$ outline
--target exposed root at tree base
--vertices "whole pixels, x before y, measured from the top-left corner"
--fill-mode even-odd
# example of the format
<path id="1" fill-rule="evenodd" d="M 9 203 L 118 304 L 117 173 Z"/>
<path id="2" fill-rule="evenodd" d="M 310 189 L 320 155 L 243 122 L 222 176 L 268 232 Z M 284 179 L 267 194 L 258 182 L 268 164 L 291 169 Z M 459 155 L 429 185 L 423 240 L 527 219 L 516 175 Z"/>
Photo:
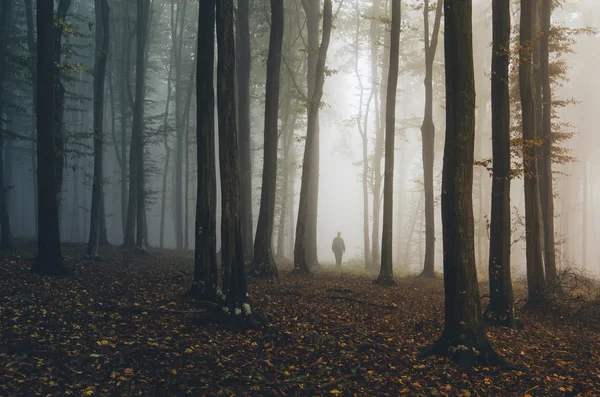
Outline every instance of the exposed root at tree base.
<path id="1" fill-rule="evenodd" d="M 436 279 L 438 278 L 435 272 L 427 272 L 424 270 L 416 277 L 419 278 L 432 279 Z"/>
<path id="2" fill-rule="evenodd" d="M 308 277 L 312 276 L 313 274 L 310 269 L 306 268 L 307 269 L 303 269 L 299 267 L 295 267 L 291 273 L 293 275 L 297 275 L 301 276 Z"/>
<path id="3" fill-rule="evenodd" d="M 505 318 L 500 318 L 494 313 L 489 311 L 489 309 L 484 312 L 483 316 L 483 320 L 484 320 L 486 324 L 494 326 L 506 327 L 511 329 L 518 330 L 522 329 L 523 327 L 522 323 L 519 320 L 512 316 L 505 316 Z"/>
<path id="4" fill-rule="evenodd" d="M 434 355 L 448 357 L 460 367 L 463 369 L 470 369 L 477 366 L 490 366 L 497 367 L 504 370 L 509 370 L 518 369 L 514 365 L 510 363 L 496 353 L 489 343 L 479 346 L 467 346 L 454 343 L 443 337 L 432 345 L 424 346 L 419 349 L 419 357 L 424 358 Z"/>
<path id="5" fill-rule="evenodd" d="M 378 285 L 385 286 L 396 286 L 397 284 L 394 279 L 393 276 L 389 275 L 380 275 L 374 283 Z"/>
<path id="6" fill-rule="evenodd" d="M 268 279 L 273 281 L 277 280 L 279 276 L 277 267 L 274 261 L 270 263 L 255 263 L 251 264 L 247 272 L 247 276 L 251 278 Z"/>

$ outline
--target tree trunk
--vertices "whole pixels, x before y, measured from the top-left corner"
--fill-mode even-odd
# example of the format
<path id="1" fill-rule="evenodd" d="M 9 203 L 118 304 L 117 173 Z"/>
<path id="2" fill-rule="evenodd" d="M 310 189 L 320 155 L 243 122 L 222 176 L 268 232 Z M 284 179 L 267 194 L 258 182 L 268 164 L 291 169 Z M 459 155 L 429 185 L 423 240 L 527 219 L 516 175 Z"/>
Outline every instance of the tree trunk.
<path id="1" fill-rule="evenodd" d="M 196 89 L 197 109 L 197 128 L 196 133 L 198 177 L 196 195 L 195 244 L 194 280 L 189 294 L 194 298 L 212 301 L 217 301 L 218 270 L 217 265 L 216 236 L 216 180 L 214 92 L 214 68 L 215 12 L 216 0 L 207 0 L 200 3 L 199 10 Z"/>
<path id="2" fill-rule="evenodd" d="M 217 77 L 217 91 L 219 130 L 219 154 L 222 183 L 222 204 L 221 253 L 223 292 L 223 312 L 229 317 L 236 327 L 245 328 L 253 326 L 253 317 L 247 294 L 245 271 L 241 215 L 241 187 L 237 137 L 235 87 L 235 52 L 233 18 L 233 0 L 219 0 L 217 4 L 217 42 L 218 54 Z"/>
<path id="3" fill-rule="evenodd" d="M 34 21 L 32 0 L 24 0 L 27 28 L 27 43 L 31 58 L 32 94 L 32 101 L 34 104 L 34 110 L 32 126 L 33 127 L 37 124 L 37 91 L 38 87 L 37 80 L 37 72 L 36 68 L 37 62 L 37 52 L 34 34 Z M 36 142 L 35 135 L 36 133 L 32 127 L 31 140 L 31 161 L 34 198 L 35 236 L 37 239 L 38 235 L 38 186 L 37 177 L 36 148 Z"/>
<path id="4" fill-rule="evenodd" d="M 582 245 L 581 248 L 582 252 L 581 257 L 581 265 L 583 270 L 587 270 L 587 255 L 588 251 L 587 247 L 588 239 L 588 228 L 587 223 L 588 219 L 588 174 L 587 155 L 584 155 L 582 162 L 583 171 L 582 182 L 583 187 L 582 188 L 582 234 L 581 241 Z"/>
<path id="5" fill-rule="evenodd" d="M 552 96 L 549 72 L 549 37 L 551 26 L 551 0 L 542 0 L 542 10 L 541 25 L 542 31 L 540 56 L 543 103 L 542 128 L 542 147 L 540 192 L 544 230 L 544 259 L 546 283 L 552 285 L 557 283 L 556 257 L 554 231 L 554 209 L 552 167 L 552 147 L 553 143 L 551 126 L 552 112 Z"/>
<path id="6" fill-rule="evenodd" d="M 371 91 L 373 95 L 375 103 L 375 119 L 374 123 L 376 136 L 375 147 L 375 153 L 372 166 L 374 172 L 379 172 L 381 160 L 381 156 L 378 157 L 377 147 L 382 147 L 382 141 L 380 137 L 382 130 L 378 94 L 378 87 L 379 83 L 378 76 L 379 69 L 378 48 L 381 34 L 379 27 L 381 23 L 379 14 L 380 8 L 380 0 L 373 0 L 372 13 L 370 23 L 370 47 Z M 375 221 L 375 213 L 379 214 L 379 201 L 375 199 L 376 195 L 375 190 L 380 190 L 380 186 L 376 183 L 377 177 L 373 176 L 370 182 L 373 192 L 373 239 L 368 243 L 373 245 L 368 250 L 369 258 L 365 260 L 365 267 L 375 270 L 379 264 L 378 259 L 379 252 L 377 248 L 379 241 L 375 239 L 375 226 L 379 225 Z M 384 34 L 387 41 L 387 35 L 384 28 Z M 363 196 L 365 187 L 363 182 Z M 363 149 L 363 159 L 364 157 L 364 147 Z M 365 243 L 367 238 L 364 238 Z M 365 256 L 367 253 L 365 249 Z"/>
<path id="7" fill-rule="evenodd" d="M 493 0 L 493 38 L 491 79 L 493 172 L 490 225 L 489 274 L 490 296 L 488 307 L 484 315 L 487 321 L 513 328 L 517 327 L 511 276 L 510 260 L 511 226 L 510 188 L 511 180 L 510 169 L 511 165 L 510 142 L 510 105 L 509 92 L 510 34 L 511 26 L 509 1 Z"/>
<path id="8" fill-rule="evenodd" d="M 95 39 L 95 47 L 94 92 L 93 108 L 94 116 L 94 168 L 91 205 L 90 222 L 90 230 L 87 251 L 87 255 L 91 257 L 97 257 L 98 253 L 100 224 L 100 216 L 104 216 L 104 211 L 100 208 L 104 206 L 103 199 L 103 156 L 104 128 L 103 124 L 104 120 L 104 85 L 110 38 L 109 17 L 109 11 L 108 0 L 95 0 L 95 20 L 96 24 Z"/>
<path id="9" fill-rule="evenodd" d="M 306 262 L 308 267 L 318 266 L 317 243 L 318 192 L 319 186 L 320 152 L 320 134 L 319 119 L 320 97 L 316 111 L 314 125 L 314 131 L 312 135 L 310 166 L 312 169 L 307 188 L 308 197 L 305 220 L 305 228 L 306 230 L 304 240 Z M 317 68 L 319 52 L 319 36 L 320 0 L 303 0 L 302 2 L 306 17 L 308 52 L 307 81 L 308 105 L 310 113 L 311 102 L 314 96 L 316 81 L 318 78 Z M 308 146 L 308 141 L 304 144 Z M 307 163 L 303 163 L 303 168 L 306 164 Z"/>
<path id="10" fill-rule="evenodd" d="M 395 114 L 397 83 L 398 79 L 399 57 L 399 44 L 401 17 L 401 0 L 392 0 L 391 15 L 390 51 L 387 87 L 386 107 L 385 142 L 385 160 L 383 216 L 381 263 L 380 273 L 376 283 L 380 285 L 396 285 L 393 276 L 393 184 L 394 161 Z"/>
<path id="11" fill-rule="evenodd" d="M 434 26 L 430 44 L 429 42 L 429 0 L 425 0 L 424 13 L 425 73 L 425 106 L 423 122 L 421 127 L 422 141 L 423 174 L 425 198 L 425 255 L 423 269 L 421 276 L 431 278 L 435 277 L 435 227 L 434 194 L 433 177 L 435 148 L 434 144 L 435 132 L 435 126 L 433 120 L 433 65 L 437 48 L 443 3 L 439 0 L 436 8 Z"/>
<path id="12" fill-rule="evenodd" d="M 247 266 L 252 261 L 253 249 L 253 237 L 252 184 L 253 171 L 252 166 L 252 144 L 250 126 L 250 85 L 251 53 L 249 19 L 249 0 L 238 0 L 238 7 L 236 15 L 236 60 L 238 66 L 236 70 L 237 84 L 238 116 L 238 139 L 241 180 L 241 211 L 242 233 L 244 241 L 244 259 Z"/>
<path id="13" fill-rule="evenodd" d="M 64 118 L 65 96 L 66 91 L 61 79 L 62 45 L 62 36 L 67 26 L 66 17 L 71 4 L 71 0 L 59 0 L 56 15 L 57 22 L 55 28 L 55 67 L 57 68 L 55 90 L 55 110 L 54 119 L 55 125 L 54 130 L 56 145 L 56 153 L 57 159 L 56 164 L 56 173 L 57 193 L 59 196 L 59 209 L 61 199 L 66 155 L 64 143 Z"/>
<path id="14" fill-rule="evenodd" d="M 189 139 L 190 119 L 191 103 L 193 88 L 194 78 L 196 74 L 195 72 L 197 59 L 195 59 L 193 68 L 189 78 L 189 88 L 187 91 L 187 97 L 184 111 L 185 129 L 185 186 L 184 225 L 184 250 L 189 250 L 189 184 L 190 180 L 189 163 Z"/>
<path id="15" fill-rule="evenodd" d="M 56 154 L 54 129 L 56 69 L 54 59 L 54 37 L 55 33 L 54 22 L 54 9 L 53 2 L 38 1 L 36 5 L 37 13 L 37 92 L 41 94 L 37 96 L 37 141 L 39 150 L 37 152 L 37 163 L 44 166 L 37 167 L 38 179 L 38 233 L 38 251 L 32 270 L 43 274 L 58 275 L 65 272 L 61 249 L 59 234 L 59 208 L 57 186 L 56 165 L 57 159 Z"/>
<path id="16" fill-rule="evenodd" d="M 442 190 L 441 200 L 442 210 L 444 261 L 445 322 L 443 336 L 431 347 L 425 351 L 423 355 L 432 354 L 448 355 L 464 369 L 480 364 L 486 365 L 498 363 L 499 358 L 493 350 L 484 330 L 477 279 L 474 249 L 474 226 L 472 193 L 473 178 L 475 122 L 475 96 L 472 35 L 472 0 L 461 1 L 445 0 L 444 15 L 445 72 L 446 76 L 446 136 L 443 161 Z"/>
<path id="17" fill-rule="evenodd" d="M 536 5 L 534 0 L 521 1 L 520 32 L 521 61 L 519 65 L 519 81 L 522 111 L 523 149 L 524 184 L 526 215 L 526 246 L 527 268 L 528 300 L 528 306 L 534 307 L 544 300 L 545 283 L 543 270 L 541 242 L 540 236 L 539 191 L 538 186 L 536 152 L 534 142 L 536 138 L 536 120 L 534 96 L 532 82 L 532 60 L 531 47 Z"/>
<path id="18" fill-rule="evenodd" d="M 12 25 L 12 0 L 7 0 L 0 7 L 0 218 L 1 232 L 2 236 L 0 246 L 1 249 L 12 249 L 12 235 L 10 227 L 10 222 L 8 210 L 8 206 L 7 193 L 9 188 L 5 182 L 4 160 L 3 155 L 5 139 L 4 132 L 4 127 L 6 122 L 3 118 L 2 105 L 5 93 L 4 88 L 8 49 L 8 32 Z"/>
<path id="19" fill-rule="evenodd" d="M 281 56 L 282 52 L 284 25 L 284 11 L 283 0 L 271 0 L 271 23 L 266 75 L 265 117 L 264 122 L 265 129 L 264 136 L 264 154 L 261 195 L 261 200 L 254 247 L 253 267 L 251 273 L 256 276 L 274 279 L 278 278 L 278 273 L 272 250 L 272 246 L 275 210 L 277 171 L 278 125 Z"/>
<path id="20" fill-rule="evenodd" d="M 121 64 L 119 70 L 119 97 L 120 113 L 121 117 L 120 124 L 121 131 L 120 136 L 120 143 L 122 156 L 121 171 L 121 212 L 122 230 L 124 241 L 126 240 L 127 231 L 128 209 L 128 172 L 127 149 L 127 123 L 128 117 L 127 96 L 127 75 L 130 69 L 130 63 L 128 59 L 128 45 L 129 41 L 128 28 L 129 20 L 123 17 L 121 47 Z"/>
<path id="21" fill-rule="evenodd" d="M 282 166 L 283 176 L 280 188 L 280 213 L 278 223 L 277 247 L 276 258 L 283 258 L 286 254 L 285 239 L 286 233 L 291 233 L 291 229 L 285 227 L 289 210 L 289 201 L 288 197 L 289 193 L 289 178 L 291 171 L 288 164 L 293 141 L 293 136 L 296 116 L 290 124 L 291 102 L 292 96 L 291 91 L 293 88 L 288 80 L 287 85 L 288 92 L 285 98 L 283 109 L 283 125 L 281 126 L 283 151 L 282 156 Z"/>
<path id="22" fill-rule="evenodd" d="M 326 57 L 331 35 L 332 23 L 332 7 L 331 0 L 325 0 L 323 12 L 323 32 L 322 41 L 318 53 L 315 77 L 313 88 L 313 94 L 309 100 L 307 127 L 307 131 L 303 163 L 300 196 L 297 220 L 294 253 L 294 271 L 307 275 L 311 273 L 309 266 L 316 263 L 310 261 L 316 258 L 316 236 L 311 230 L 314 220 L 316 226 L 316 212 L 311 212 L 311 205 L 315 205 L 318 195 L 318 157 L 316 148 L 318 148 L 318 113 L 323 92 Z"/>

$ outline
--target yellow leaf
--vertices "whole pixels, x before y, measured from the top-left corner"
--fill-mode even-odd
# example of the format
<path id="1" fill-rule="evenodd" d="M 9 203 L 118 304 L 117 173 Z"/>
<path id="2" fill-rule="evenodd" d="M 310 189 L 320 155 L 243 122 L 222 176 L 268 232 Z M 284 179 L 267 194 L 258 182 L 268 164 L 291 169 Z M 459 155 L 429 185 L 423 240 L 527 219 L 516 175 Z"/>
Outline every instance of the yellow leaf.
<path id="1" fill-rule="evenodd" d="M 284 373 L 286 376 L 290 376 L 291 375 L 289 371 L 284 371 Z"/>
<path id="2" fill-rule="evenodd" d="M 128 375 L 132 375 L 133 373 L 133 369 L 131 368 L 125 368 L 124 371 L 125 374 Z"/>
<path id="3" fill-rule="evenodd" d="M 172 371 L 172 374 L 176 375 L 177 374 L 177 370 L 176 369 L 172 369 L 171 373 Z"/>
<path id="4" fill-rule="evenodd" d="M 192 349 L 190 348 L 186 348 L 188 349 L 185 349 L 184 353 L 187 354 L 188 354 L 192 353 Z"/>
<path id="5" fill-rule="evenodd" d="M 340 390 L 336 389 L 332 389 L 330 392 L 330 394 L 337 395 L 341 394 L 342 392 Z"/>
<path id="6" fill-rule="evenodd" d="M 524 397 L 534 397 L 530 394 L 525 394 Z"/>

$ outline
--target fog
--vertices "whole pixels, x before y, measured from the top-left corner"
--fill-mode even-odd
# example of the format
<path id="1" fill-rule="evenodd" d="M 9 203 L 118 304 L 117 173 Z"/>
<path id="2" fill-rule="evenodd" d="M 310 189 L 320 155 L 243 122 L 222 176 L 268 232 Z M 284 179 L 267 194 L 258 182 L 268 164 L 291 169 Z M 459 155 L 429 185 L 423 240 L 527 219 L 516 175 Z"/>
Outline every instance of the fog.
<path id="1" fill-rule="evenodd" d="M 569 138 L 557 144 L 570 151 L 557 153 L 573 159 L 553 163 L 554 181 L 555 232 L 559 267 L 575 266 L 597 274 L 600 270 L 596 258 L 600 256 L 599 213 L 596 203 L 600 171 L 597 111 L 600 105 L 596 87 L 600 86 L 600 76 L 595 70 L 600 52 L 600 38 L 596 30 L 600 22 L 600 3 L 589 0 L 564 0 L 553 10 L 552 25 L 564 29 L 554 37 L 551 60 L 556 77 L 553 83 L 554 112 L 553 129 L 565 132 Z M 385 57 L 384 34 L 375 39 L 369 36 L 370 1 L 334 1 L 334 28 L 327 58 L 323 102 L 320 114 L 320 166 L 317 235 L 319 261 L 324 264 L 335 262 L 330 243 L 339 230 L 346 243 L 345 262 L 362 263 L 363 257 L 362 141 L 354 119 L 359 111 L 359 85 L 354 69 L 355 61 L 365 88 L 365 102 L 370 93 L 372 75 L 369 49 L 374 39 L 378 46 L 378 86 L 380 90 Z M 402 23 L 396 117 L 394 209 L 394 261 L 397 271 L 419 272 L 423 266 L 425 238 L 421 128 L 425 98 L 422 1 L 410 0 L 402 1 Z M 65 61 L 77 66 L 62 74 L 67 88 L 65 112 L 66 160 L 61 206 L 61 240 L 75 242 L 88 241 L 93 160 L 91 153 L 94 8 L 92 2 L 74 1 L 67 18 L 79 34 L 67 34 L 63 40 L 69 48 Z M 145 106 L 145 150 L 148 244 L 157 248 L 160 244 L 165 151 L 163 133 L 168 129 L 167 145 L 174 152 L 177 125 L 173 119 L 175 96 L 171 100 L 166 128 L 163 121 L 168 91 L 186 91 L 194 86 L 189 77 L 194 64 L 198 6 L 192 1 L 178 23 L 184 23 L 179 83 L 168 80 L 172 40 L 170 23 L 172 10 L 183 6 L 182 0 L 154 0 L 149 31 L 147 83 Z M 31 137 L 35 136 L 30 70 L 14 61 L 2 106 L 5 133 L 4 156 L 8 208 L 13 236 L 24 240 L 35 237 L 35 203 Z M 129 116 L 121 129 L 121 102 L 127 95 L 121 75 L 123 39 L 129 39 L 123 28 L 125 1 L 111 0 L 112 41 L 107 70 L 112 82 L 107 85 L 105 107 L 104 190 L 107 236 L 112 245 L 123 243 L 122 171 L 120 165 L 123 148 L 129 151 L 129 143 L 121 147 L 122 130 L 128 143 L 131 132 Z M 263 148 L 265 64 L 268 41 L 268 2 L 258 0 L 251 5 L 250 129 L 252 142 L 252 225 L 256 228 L 260 202 Z M 491 54 L 491 1 L 474 0 L 474 46 L 477 100 L 476 161 L 491 160 L 490 58 Z M 443 269 L 440 207 L 441 171 L 445 123 L 443 88 L 443 18 L 434 65 L 433 119 L 436 127 L 434 172 L 436 272 Z M 281 98 L 296 89 L 288 77 L 291 67 L 295 67 L 296 83 L 306 90 L 306 76 L 301 69 L 306 32 L 302 30 L 302 40 L 293 40 L 304 19 L 303 7 L 286 0 L 285 66 L 281 69 L 282 83 Z M 478 269 L 487 273 L 491 178 L 485 167 L 476 164 L 474 187 L 475 246 Z M 182 202 L 187 202 L 187 241 L 184 248 L 192 249 L 196 198 L 195 95 L 191 95 L 190 116 L 180 124 L 189 123 L 189 135 L 184 143 L 188 160 L 182 162 L 189 185 Z M 512 266 L 517 277 L 525 273 L 523 178 L 512 179 L 513 234 Z M 306 110 L 295 97 L 291 106 L 298 112 L 294 132 L 294 218 L 298 213 L 301 167 L 306 131 Z M 174 157 L 173 152 L 167 170 L 164 248 L 176 248 Z M 24 7 L 20 4 L 14 9 L 14 37 L 24 39 L 27 29 Z M 283 231 L 275 220 L 275 242 L 279 233 L 285 233 L 285 247 L 277 251 L 290 259 L 294 230 L 288 221 Z M 372 163 L 376 132 L 375 108 L 372 102 L 367 127 L 370 168 Z M 356 5 L 360 8 L 359 60 L 354 60 Z M 26 45 L 10 44 L 10 53 L 29 62 Z M 513 2 L 513 39 L 518 35 L 518 3 Z M 511 115 L 513 126 L 517 126 L 519 105 L 516 99 Z M 386 1 L 379 1 L 378 19 L 386 17 Z M 429 14 L 431 35 L 436 5 L 432 3 Z M 184 114 L 183 95 L 179 100 L 177 114 Z M 220 222 L 220 196 L 218 192 L 217 229 Z M 283 162 L 283 145 L 281 137 L 279 161 Z M 373 196 L 369 192 L 369 211 L 373 209 Z M 374 217 L 369 212 L 371 239 Z M 388 24 L 378 20 L 380 28 L 389 30 Z M 133 10 L 128 23 L 132 26 L 136 16 Z M 291 15 L 299 16 L 294 28 Z M 280 190 L 282 167 L 277 178 Z"/>

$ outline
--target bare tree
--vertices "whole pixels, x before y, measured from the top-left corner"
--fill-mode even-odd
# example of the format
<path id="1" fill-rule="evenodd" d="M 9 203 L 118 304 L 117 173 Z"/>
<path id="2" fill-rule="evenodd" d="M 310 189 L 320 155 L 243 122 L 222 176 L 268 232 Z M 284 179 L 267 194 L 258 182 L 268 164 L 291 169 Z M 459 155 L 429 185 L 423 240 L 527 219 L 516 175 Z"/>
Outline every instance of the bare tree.
<path id="1" fill-rule="evenodd" d="M 10 226 L 10 221 L 8 212 L 7 195 L 7 188 L 5 185 L 4 159 L 3 154 L 5 139 L 4 128 L 5 120 L 3 120 L 2 103 L 5 92 L 4 88 L 6 73 L 8 39 L 9 41 L 8 33 L 11 24 L 13 0 L 8 0 L 0 4 L 0 221 L 2 237 L 0 248 L 5 249 L 12 249 L 12 236 Z"/>
<path id="2" fill-rule="evenodd" d="M 302 274 L 310 274 L 310 267 L 313 250 L 316 252 L 316 236 L 311 230 L 311 222 L 316 222 L 316 212 L 311 212 L 311 206 L 315 206 L 318 198 L 318 172 L 318 155 L 317 151 L 318 145 L 318 114 L 323 91 L 326 57 L 331 35 L 332 23 L 332 5 L 331 0 L 325 0 L 323 11 L 323 34 L 317 57 L 315 78 L 312 93 L 309 97 L 307 129 L 302 172 L 302 178 L 296 229 L 294 253 L 294 270 Z"/>
<path id="3" fill-rule="evenodd" d="M 32 270 L 43 274 L 58 275 L 65 272 L 61 249 L 59 234 L 59 208 L 57 174 L 56 163 L 57 163 L 54 119 L 55 111 L 55 95 L 56 73 L 54 53 L 55 35 L 55 15 L 53 2 L 39 1 L 36 3 L 37 17 L 37 107 L 37 157 L 38 203 L 38 251 Z"/>
<path id="4" fill-rule="evenodd" d="M 474 141 L 475 133 L 475 89 L 473 59 L 472 26 L 472 0 L 459 1 L 445 0 L 444 15 L 445 74 L 446 78 L 446 136 L 443 163 L 442 188 L 442 213 L 444 260 L 445 324 L 441 338 L 434 344 L 423 351 L 423 355 L 437 354 L 449 356 L 462 367 L 468 368 L 480 364 L 495 364 L 501 361 L 493 349 L 484 331 L 476 269 L 474 247 L 474 225 L 472 192 L 473 188 Z"/>
<path id="5" fill-rule="evenodd" d="M 264 124 L 265 128 L 264 137 L 264 154 L 260 208 L 256 234 L 254 242 L 254 254 L 252 274 L 257 276 L 275 279 L 278 275 L 276 263 L 273 257 L 272 246 L 275 211 L 276 188 L 277 174 L 278 122 L 280 79 L 280 72 L 284 27 L 284 11 L 283 0 L 271 0 L 271 24 L 267 68 Z"/>

